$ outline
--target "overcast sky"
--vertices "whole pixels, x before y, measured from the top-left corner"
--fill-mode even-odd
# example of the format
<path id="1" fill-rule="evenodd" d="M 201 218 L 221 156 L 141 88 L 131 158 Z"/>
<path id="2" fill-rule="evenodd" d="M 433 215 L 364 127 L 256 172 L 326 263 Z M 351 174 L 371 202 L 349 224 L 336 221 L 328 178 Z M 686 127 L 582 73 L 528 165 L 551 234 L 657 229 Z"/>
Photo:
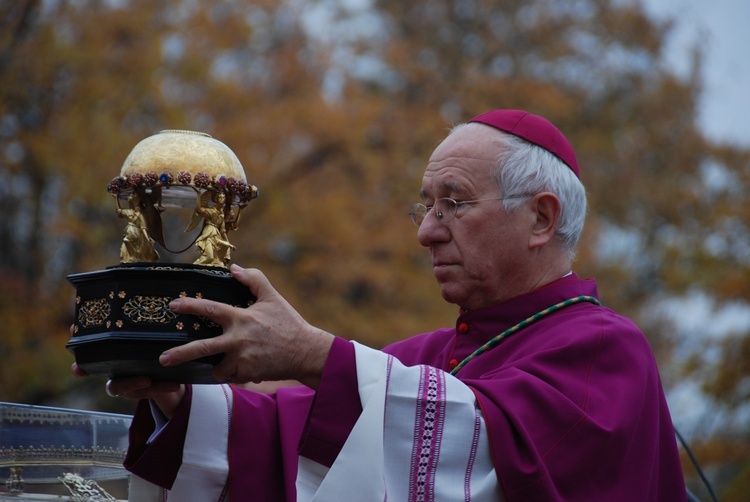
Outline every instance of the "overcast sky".
<path id="1" fill-rule="evenodd" d="M 657 16 L 670 16 L 676 20 L 677 25 L 670 39 L 667 56 L 668 60 L 680 74 L 686 73 L 689 50 L 697 44 L 705 54 L 704 67 L 704 93 L 700 108 L 700 122 L 708 138 L 750 148 L 750 30 L 747 25 L 750 21 L 750 0 L 642 0 L 648 11 Z"/>
<path id="2" fill-rule="evenodd" d="M 666 57 L 678 74 L 684 75 L 688 67 L 689 51 L 698 44 L 705 56 L 703 74 L 704 91 L 700 105 L 699 123 L 709 138 L 750 149 L 750 30 L 745 26 L 750 20 L 750 0 L 640 0 L 654 16 L 668 16 L 674 18 L 677 25 L 671 37 Z M 683 336 L 682 349 L 697 350 L 695 346 L 713 326 L 716 337 L 744 332 L 750 324 L 750 311 L 746 302 L 741 301 L 719 304 L 709 295 L 699 292 L 687 292 L 685 296 L 666 300 L 659 308 L 670 318 Z M 675 387 L 668 389 L 668 400 L 675 424 L 688 437 L 695 433 L 706 435 L 730 423 L 747 424 L 750 419 L 750 402 L 730 416 L 701 392 L 701 382 L 695 378 L 682 378 Z"/>

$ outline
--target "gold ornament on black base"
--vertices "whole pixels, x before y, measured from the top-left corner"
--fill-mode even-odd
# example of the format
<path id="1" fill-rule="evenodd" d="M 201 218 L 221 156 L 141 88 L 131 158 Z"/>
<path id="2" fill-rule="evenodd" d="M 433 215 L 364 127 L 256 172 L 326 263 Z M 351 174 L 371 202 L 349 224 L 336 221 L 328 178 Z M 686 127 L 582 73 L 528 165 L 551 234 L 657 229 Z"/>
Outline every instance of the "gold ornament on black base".
<path id="1" fill-rule="evenodd" d="M 227 268 L 234 245 L 229 241 L 228 233 L 238 229 L 241 211 L 259 194 L 257 188 L 247 182 L 244 170 L 232 150 L 207 134 L 190 131 L 167 130 L 147 138 L 136 145 L 123 164 L 120 174 L 107 185 L 107 191 L 114 196 L 116 215 L 127 221 L 120 250 L 120 264 L 103 270 L 70 275 L 68 279 L 76 289 L 75 318 L 72 338 L 65 347 L 74 354 L 79 367 L 91 374 L 113 377 L 146 375 L 155 379 L 197 383 L 215 383 L 210 372 L 222 355 L 197 360 L 176 367 L 164 368 L 158 362 L 159 355 L 170 347 L 221 334 L 223 328 L 206 318 L 176 314 L 168 308 L 172 299 L 183 296 L 205 298 L 239 307 L 246 307 L 255 301 L 248 289 L 231 276 Z M 160 263 L 155 243 L 168 250 L 163 231 L 162 213 L 176 209 L 193 210 L 185 232 L 193 232 L 203 224 L 193 243 L 181 253 L 194 246 L 198 256 L 192 264 Z"/>

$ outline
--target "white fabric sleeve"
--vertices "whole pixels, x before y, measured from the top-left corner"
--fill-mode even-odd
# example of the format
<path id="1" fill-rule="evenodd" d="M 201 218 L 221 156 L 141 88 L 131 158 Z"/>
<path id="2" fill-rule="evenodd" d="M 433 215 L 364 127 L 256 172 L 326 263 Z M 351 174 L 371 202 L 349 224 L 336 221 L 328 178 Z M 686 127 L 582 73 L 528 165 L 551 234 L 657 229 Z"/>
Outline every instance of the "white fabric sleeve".
<path id="1" fill-rule="evenodd" d="M 227 486 L 229 468 L 228 453 L 228 441 L 231 423 L 233 399 L 232 392 L 228 385 L 194 385 L 188 426 L 183 451 L 183 461 L 167 500 L 182 501 L 191 500 L 212 501 L 221 499 Z"/>
<path id="2" fill-rule="evenodd" d="M 504 501 L 492 461 L 485 423 L 473 392 L 458 379 L 445 372 L 426 365 L 408 367 L 384 353 L 353 342 L 355 347 L 359 391 L 363 412 L 330 470 L 306 458 L 300 458 L 297 485 L 298 501 L 358 500 L 364 492 L 372 500 L 447 500 Z"/>
<path id="3" fill-rule="evenodd" d="M 228 452 L 228 441 L 231 424 L 233 397 L 229 386 L 223 385 L 193 385 L 191 406 L 183 453 L 182 462 L 171 491 L 164 497 L 164 490 L 136 476 L 131 476 L 129 500 L 135 502 L 145 502 L 169 500 L 178 502 L 192 500 L 209 502 L 222 500 L 225 495 L 229 471 Z M 155 438 L 167 424 L 166 419 L 158 408 L 152 405 L 152 413 L 157 426 L 150 439 Z"/>
<path id="4" fill-rule="evenodd" d="M 139 477 L 131 473 L 128 494 L 128 502 L 163 502 L 166 498 L 166 490 Z"/>

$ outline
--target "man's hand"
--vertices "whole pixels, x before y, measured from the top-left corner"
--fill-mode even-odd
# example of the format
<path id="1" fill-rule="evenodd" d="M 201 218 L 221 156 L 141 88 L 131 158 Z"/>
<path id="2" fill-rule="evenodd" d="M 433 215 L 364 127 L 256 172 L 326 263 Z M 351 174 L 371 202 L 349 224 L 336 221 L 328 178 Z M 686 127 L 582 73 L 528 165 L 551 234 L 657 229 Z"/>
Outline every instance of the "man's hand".
<path id="1" fill-rule="evenodd" d="M 287 380 L 296 380 L 314 389 L 318 386 L 334 336 L 309 324 L 279 295 L 260 271 L 232 265 L 231 270 L 234 277 L 250 288 L 257 300 L 251 307 L 239 308 L 222 303 L 202 299 L 178 298 L 171 302 L 173 312 L 208 317 L 223 327 L 223 334 L 217 337 L 194 341 L 165 351 L 159 359 L 162 366 L 172 366 L 214 354 L 226 354 L 212 373 L 217 381 L 239 383 Z M 167 418 L 171 418 L 185 394 L 185 386 L 174 382 L 153 381 L 147 377 L 128 377 L 109 380 L 106 389 L 110 395 L 132 399 L 153 399 Z M 87 376 L 86 372 L 73 363 L 72 370 L 76 376 Z"/>
<path id="2" fill-rule="evenodd" d="M 167 350 L 160 357 L 160 363 L 164 366 L 171 366 L 211 355 L 225 353 L 224 359 L 214 368 L 213 374 L 217 381 L 230 381 L 238 383 L 293 379 L 313 388 L 317 388 L 334 336 L 307 323 L 271 285 L 267 279 L 259 270 L 242 268 L 232 264 L 231 271 L 234 277 L 249 288 L 258 300 L 250 307 L 240 308 L 204 299 L 180 298 L 173 300 L 170 306 L 175 313 L 208 317 L 223 327 L 223 334 L 217 337 L 199 340 Z"/>
<path id="3" fill-rule="evenodd" d="M 130 377 L 107 380 L 106 392 L 111 396 L 132 399 L 152 399 L 157 405 L 167 418 L 171 419 L 175 410 L 182 400 L 185 393 L 185 386 L 178 383 L 153 381 L 147 377 Z M 74 362 L 71 369 L 74 375 L 81 377 L 89 375 Z"/>

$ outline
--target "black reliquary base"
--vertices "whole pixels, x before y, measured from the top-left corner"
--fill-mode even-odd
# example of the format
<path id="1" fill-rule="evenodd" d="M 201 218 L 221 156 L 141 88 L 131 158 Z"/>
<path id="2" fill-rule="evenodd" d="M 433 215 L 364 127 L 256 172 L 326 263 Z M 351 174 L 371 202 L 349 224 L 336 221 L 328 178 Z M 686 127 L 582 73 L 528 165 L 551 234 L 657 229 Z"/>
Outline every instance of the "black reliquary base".
<path id="1" fill-rule="evenodd" d="M 172 367 L 162 367 L 158 361 L 159 355 L 167 349 L 199 339 L 215 337 L 222 334 L 222 327 L 208 318 L 174 313 L 169 308 L 169 302 L 178 297 L 204 298 L 242 308 L 252 305 L 255 299 L 247 287 L 238 281 L 224 268 L 184 264 L 156 263 L 121 264 L 98 271 L 69 275 L 68 279 L 76 289 L 75 318 L 72 337 L 65 347 L 75 356 L 77 365 L 90 374 L 112 377 L 147 376 L 157 380 L 190 383 L 217 383 L 211 374 L 214 365 L 222 359 L 222 353 Z"/>

